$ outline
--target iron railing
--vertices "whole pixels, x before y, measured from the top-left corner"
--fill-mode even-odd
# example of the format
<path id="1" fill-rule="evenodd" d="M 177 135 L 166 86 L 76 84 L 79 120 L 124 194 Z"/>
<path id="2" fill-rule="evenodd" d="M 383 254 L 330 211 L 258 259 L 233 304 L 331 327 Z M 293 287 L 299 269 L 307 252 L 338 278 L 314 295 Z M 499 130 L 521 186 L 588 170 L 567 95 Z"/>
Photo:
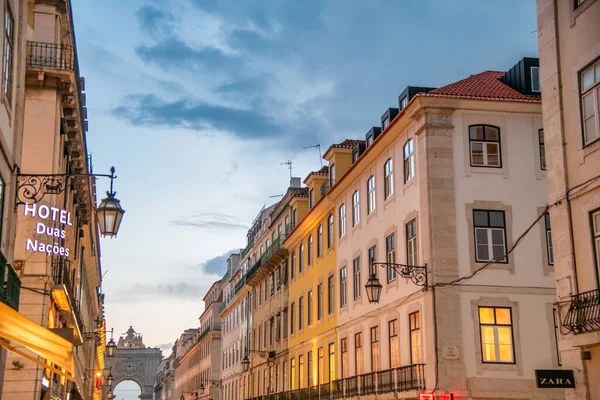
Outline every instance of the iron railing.
<path id="1" fill-rule="evenodd" d="M 222 311 L 226 308 L 227 304 L 227 302 L 223 301 L 219 307 L 218 310 L 219 315 L 221 312 L 222 314 Z"/>
<path id="2" fill-rule="evenodd" d="M 327 180 L 323 182 L 320 187 L 320 191 L 321 197 L 324 197 L 326 195 L 330 188 L 329 181 Z"/>
<path id="3" fill-rule="evenodd" d="M 341 399 L 354 397 L 376 393 L 389 393 L 413 390 L 425 389 L 424 372 L 424 364 L 412 364 L 414 365 L 405 366 L 388 370 L 374 372 L 336 380 L 332 382 L 306 388 L 246 398 L 248 400 L 320 400 Z"/>
<path id="4" fill-rule="evenodd" d="M 247 246 L 243 249 L 241 254 L 241 258 L 244 259 L 244 258 L 252 247 L 254 246 L 254 237 L 252 237 L 249 241 Z"/>
<path id="5" fill-rule="evenodd" d="M 279 250 L 281 246 L 280 247 L 281 242 L 279 237 L 273 241 L 273 242 L 266 250 L 262 255 L 260 258 L 262 263 L 265 264 L 269 261 L 274 254 Z"/>
<path id="6" fill-rule="evenodd" d="M 57 256 L 52 259 L 52 278 L 55 286 L 63 286 L 66 291 L 71 303 L 72 311 L 79 326 L 83 329 L 83 322 L 81 317 L 80 306 L 79 302 L 77 301 L 74 283 L 71 275 L 73 272 L 71 269 L 71 261 Z"/>
<path id="7" fill-rule="evenodd" d="M 234 289 L 234 295 L 238 293 L 243 287 L 246 283 L 246 276 L 244 276 L 235 284 Z"/>
<path id="8" fill-rule="evenodd" d="M 596 331 L 600 330 L 600 290 L 593 290 L 572 296 L 570 306 L 562 324 L 568 331 L 576 334 Z"/>
<path id="9" fill-rule="evenodd" d="M 220 332 L 221 330 L 221 326 L 220 324 L 216 324 L 212 323 L 214 324 L 210 324 L 205 327 L 198 337 L 198 341 L 202 340 L 209 332 Z"/>
<path id="10" fill-rule="evenodd" d="M 27 43 L 26 66 L 30 68 L 44 68 L 67 71 L 74 71 L 75 67 L 75 54 L 72 46 L 60 44 L 28 41 Z"/>
<path id="11" fill-rule="evenodd" d="M 285 231 L 283 234 L 282 240 L 285 240 L 291 233 L 294 229 L 295 229 L 296 225 L 295 223 L 290 223 L 285 225 Z"/>
<path id="12" fill-rule="evenodd" d="M 6 304 L 10 307 L 18 311 L 21 282 L 18 276 L 12 267 L 6 263 L 6 259 L 0 255 L 0 301 Z"/>

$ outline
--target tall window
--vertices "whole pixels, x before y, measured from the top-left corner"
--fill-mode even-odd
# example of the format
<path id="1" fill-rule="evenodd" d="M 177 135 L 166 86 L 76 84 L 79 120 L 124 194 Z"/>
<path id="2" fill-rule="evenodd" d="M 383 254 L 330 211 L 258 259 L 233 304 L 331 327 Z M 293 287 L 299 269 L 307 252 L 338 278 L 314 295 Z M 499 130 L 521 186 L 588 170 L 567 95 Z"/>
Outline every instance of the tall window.
<path id="1" fill-rule="evenodd" d="M 368 257 L 370 272 L 369 270 L 369 275 L 374 273 L 377 277 L 377 267 L 375 266 L 371 266 L 371 261 L 376 262 L 377 262 L 377 253 L 376 246 L 372 246 L 368 251 Z"/>
<path id="2" fill-rule="evenodd" d="M 319 225 L 317 231 L 317 257 L 322 257 L 322 251 L 323 245 L 322 247 L 323 237 L 323 229 L 322 225 Z"/>
<path id="3" fill-rule="evenodd" d="M 405 144 L 403 149 L 404 155 L 404 182 L 406 183 L 411 180 L 414 176 L 414 158 L 413 139 L 409 139 Z"/>
<path id="4" fill-rule="evenodd" d="M 303 355 L 300 355 L 299 358 L 299 388 L 301 388 L 305 387 L 304 376 L 304 359 Z"/>
<path id="5" fill-rule="evenodd" d="M 4 181 L 0 175 L 0 238 L 1 236 L 2 231 L 3 225 L 2 227 L 3 216 L 3 212 L 5 204 L 4 203 L 4 194 L 5 185 Z"/>
<path id="6" fill-rule="evenodd" d="M 512 326 L 511 308 L 505 307 L 479 307 L 479 319 L 481 335 L 482 357 L 484 363 L 514 363 L 514 356 Z"/>
<path id="7" fill-rule="evenodd" d="M 313 265 L 312 264 L 313 254 L 313 239 L 312 235 L 309 235 L 308 239 L 307 264 L 309 266 Z"/>
<path id="8" fill-rule="evenodd" d="M 417 265 L 417 247 L 416 226 L 416 219 L 411 220 L 406 226 L 407 253 L 407 264 L 415 266 Z"/>
<path id="9" fill-rule="evenodd" d="M 303 312 L 304 310 L 303 297 L 301 297 L 299 298 L 298 307 L 299 305 L 298 312 L 298 329 L 299 331 L 303 329 Z"/>
<path id="10" fill-rule="evenodd" d="M 334 279 L 333 275 L 328 277 L 328 314 L 333 314 L 334 310 Z"/>
<path id="11" fill-rule="evenodd" d="M 597 267 L 600 267 L 600 211 L 599 211 L 592 213 L 592 228 L 594 239 L 595 249 L 596 253 Z"/>
<path id="12" fill-rule="evenodd" d="M 323 318 L 323 285 L 322 283 L 318 285 L 317 302 L 317 308 L 318 320 L 322 320 Z"/>
<path id="13" fill-rule="evenodd" d="M 319 347 L 318 350 L 318 363 L 317 368 L 318 366 L 317 376 L 318 380 L 318 384 L 320 384 L 324 383 L 324 351 L 323 347 Z"/>
<path id="14" fill-rule="evenodd" d="M 360 257 L 358 257 L 353 260 L 353 282 L 354 280 L 353 285 L 354 298 L 355 300 L 360 298 L 361 294 L 361 274 L 360 261 Z"/>
<path id="15" fill-rule="evenodd" d="M 356 375 L 364 374 L 364 369 L 363 348 L 362 333 L 356 333 L 355 336 L 355 367 Z"/>
<path id="16" fill-rule="evenodd" d="M 346 233 L 346 225 L 345 204 L 342 204 L 339 209 L 339 237 L 343 237 Z"/>
<path id="17" fill-rule="evenodd" d="M 540 166 L 542 170 L 546 170 L 546 160 L 545 149 L 544 130 L 539 128 L 538 133 L 539 146 L 540 162 Z"/>
<path id="18" fill-rule="evenodd" d="M 287 338 L 288 330 L 288 310 L 286 307 L 283 311 L 283 338 Z"/>
<path id="19" fill-rule="evenodd" d="M 391 157 L 386 162 L 384 166 L 384 196 L 386 200 L 394 193 L 393 178 L 393 162 Z"/>
<path id="20" fill-rule="evenodd" d="M 356 226 L 360 221 L 360 212 L 359 195 L 359 191 L 355 191 L 353 194 L 352 199 L 352 226 Z"/>
<path id="21" fill-rule="evenodd" d="M 588 144 L 600 138 L 600 59 L 591 66 L 581 73 L 581 99 L 583 119 L 584 137 L 584 144 Z"/>
<path id="22" fill-rule="evenodd" d="M 335 346 L 334 342 L 329 344 L 328 352 L 329 358 L 328 362 L 329 374 L 329 382 L 333 382 L 336 378 L 335 371 Z"/>
<path id="23" fill-rule="evenodd" d="M 372 176 L 368 179 L 367 185 L 368 195 L 368 204 L 367 202 L 368 210 L 368 214 L 369 214 L 375 210 L 376 206 L 376 201 L 375 182 L 375 178 L 376 177 Z"/>
<path id="24" fill-rule="evenodd" d="M 289 230 L 292 230 L 295 226 L 297 223 L 297 210 L 295 207 L 292 211 L 292 223 L 293 227 Z"/>
<path id="25" fill-rule="evenodd" d="M 312 325 L 313 319 L 313 292 L 311 289 L 308 293 L 307 315 L 307 324 L 308 326 Z"/>
<path id="26" fill-rule="evenodd" d="M 379 352 L 379 329 L 378 325 L 371 328 L 371 372 L 379 371 L 380 366 L 381 362 L 381 356 Z"/>
<path id="27" fill-rule="evenodd" d="M 314 385 L 313 378 L 313 358 L 312 351 L 308 351 L 307 356 L 307 377 L 308 387 L 312 387 Z"/>
<path id="28" fill-rule="evenodd" d="M 303 271 L 303 267 L 304 249 L 304 243 L 301 243 L 299 249 L 298 271 L 300 275 Z"/>
<path id="29" fill-rule="evenodd" d="M 411 349 L 411 364 L 421 363 L 422 361 L 421 335 L 420 330 L 420 313 L 417 311 L 409 314 L 409 326 Z"/>
<path id="30" fill-rule="evenodd" d="M 336 181 L 335 172 L 335 165 L 336 164 L 332 163 L 329 168 L 329 181 L 330 187 L 333 187 Z"/>
<path id="31" fill-rule="evenodd" d="M 288 389 L 288 376 L 287 361 L 285 360 L 284 359 L 282 363 L 283 377 L 283 383 L 282 385 L 283 391 L 287 391 Z"/>
<path id="32" fill-rule="evenodd" d="M 291 279 L 293 279 L 295 278 L 296 260 L 296 255 L 295 251 L 292 251 L 291 258 L 291 270 L 290 275 L 291 273 Z"/>
<path id="33" fill-rule="evenodd" d="M 553 308 L 553 318 L 554 334 L 556 350 L 557 360 L 559 366 L 563 366 L 562 365 L 561 353 L 558 346 L 560 333 L 560 318 L 558 314 L 558 310 L 557 308 Z"/>
<path id="34" fill-rule="evenodd" d="M 295 319 L 296 315 L 295 310 L 295 304 L 293 301 L 290 306 L 290 334 L 294 334 L 295 330 Z"/>
<path id="35" fill-rule="evenodd" d="M 540 92 L 539 68 L 540 67 L 532 67 L 530 68 L 531 74 L 531 91 L 534 92 Z"/>
<path id="36" fill-rule="evenodd" d="M 312 208 L 314 205 L 314 190 L 312 187 L 309 191 L 309 208 Z"/>
<path id="37" fill-rule="evenodd" d="M 474 225 L 476 248 L 476 262 L 487 262 L 493 260 L 500 262 L 507 263 L 506 257 L 502 257 L 506 254 L 505 242 L 506 244 L 505 219 L 504 211 L 474 210 Z"/>
<path id="38" fill-rule="evenodd" d="M 4 93 L 8 99 L 9 103 L 12 101 L 13 63 L 14 33 L 14 19 L 7 3 L 6 2 L 5 21 L 5 34 L 4 57 L 4 65 L 3 88 Z"/>
<path id="39" fill-rule="evenodd" d="M 328 217 L 328 224 L 327 237 L 327 241 L 328 249 L 331 249 L 333 245 L 334 229 L 334 218 L 332 214 L 331 213 Z"/>
<path id="40" fill-rule="evenodd" d="M 398 326 L 398 321 L 399 320 L 395 319 L 388 322 L 389 338 L 389 352 L 390 368 L 396 368 L 400 366 L 400 351 L 399 347 Z"/>
<path id="41" fill-rule="evenodd" d="M 387 263 L 395 263 L 395 234 L 393 233 L 386 238 L 386 259 Z M 388 282 L 395 281 L 397 277 L 397 273 L 395 269 L 388 267 L 387 270 L 387 278 Z"/>
<path id="42" fill-rule="evenodd" d="M 553 253 L 553 247 L 552 243 L 551 228 L 550 217 L 549 213 L 545 213 L 545 230 L 546 246 L 547 252 L 548 262 L 549 266 L 554 264 Z"/>
<path id="43" fill-rule="evenodd" d="M 342 375 L 341 378 L 344 378 L 349 376 L 349 369 L 348 371 L 349 366 L 348 345 L 348 339 L 346 338 L 342 338 L 340 343 L 341 347 L 341 371 Z"/>
<path id="44" fill-rule="evenodd" d="M 470 148 L 471 166 L 476 167 L 501 167 L 500 131 L 498 127 L 486 125 L 473 125 L 469 127 L 469 140 Z"/>
<path id="45" fill-rule="evenodd" d="M 340 307 L 342 307 L 346 306 L 347 302 L 346 283 L 347 276 L 346 273 L 346 267 L 344 267 L 340 269 Z"/>

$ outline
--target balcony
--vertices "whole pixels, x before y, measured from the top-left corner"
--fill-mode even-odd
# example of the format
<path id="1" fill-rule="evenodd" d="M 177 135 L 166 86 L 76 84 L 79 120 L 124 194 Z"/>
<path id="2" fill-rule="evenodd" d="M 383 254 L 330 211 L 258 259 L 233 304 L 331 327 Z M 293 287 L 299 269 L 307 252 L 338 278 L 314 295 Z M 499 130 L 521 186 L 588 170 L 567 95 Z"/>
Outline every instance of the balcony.
<path id="1" fill-rule="evenodd" d="M 227 305 L 227 301 L 226 303 L 225 301 L 221 303 L 218 309 L 218 314 L 221 314 L 224 309 L 225 309 Z"/>
<path id="2" fill-rule="evenodd" d="M 18 311 L 21 282 L 18 276 L 12 267 L 6 263 L 7 260 L 0 253 L 0 301 L 6 304 L 13 309 Z"/>
<path id="3" fill-rule="evenodd" d="M 281 246 L 282 239 L 278 236 L 261 256 L 259 260 L 246 272 L 246 280 L 249 284 L 253 284 L 257 281 L 264 279 L 287 257 L 287 249 Z"/>
<path id="4" fill-rule="evenodd" d="M 71 269 L 71 261 L 58 256 L 52 259 L 52 279 L 54 283 L 51 293 L 53 298 L 59 309 L 69 312 L 72 316 L 75 327 L 75 333 L 81 342 L 83 342 L 81 335 L 83 329 L 83 325 L 80 314 L 79 305 L 76 300 L 76 291 L 73 283 L 74 273 Z"/>
<path id="5" fill-rule="evenodd" d="M 26 68 L 39 69 L 46 69 L 58 71 L 66 71 L 73 72 L 75 69 L 75 57 L 73 47 L 69 45 L 50 43 L 27 41 Z"/>
<path id="6" fill-rule="evenodd" d="M 333 382 L 295 390 L 248 398 L 248 400 L 319 400 L 342 399 L 351 398 L 365 395 L 401 392 L 425 389 L 424 372 L 424 364 L 416 364 L 407 366 L 364 374 L 357 376 L 334 380 Z"/>
<path id="7" fill-rule="evenodd" d="M 576 334 L 596 331 L 600 330 L 600 290 L 593 290 L 572 296 L 570 306 L 562 324 L 569 332 Z"/>
<path id="8" fill-rule="evenodd" d="M 208 335 L 208 333 L 213 332 L 220 332 L 221 330 L 221 325 L 219 324 L 209 324 L 209 325 L 205 327 L 198 337 L 198 342 Z"/>
<path id="9" fill-rule="evenodd" d="M 247 247 L 242 250 L 241 254 L 241 258 L 244 259 L 246 255 L 247 255 L 249 251 L 254 245 L 254 237 L 252 237 L 249 241 Z"/>

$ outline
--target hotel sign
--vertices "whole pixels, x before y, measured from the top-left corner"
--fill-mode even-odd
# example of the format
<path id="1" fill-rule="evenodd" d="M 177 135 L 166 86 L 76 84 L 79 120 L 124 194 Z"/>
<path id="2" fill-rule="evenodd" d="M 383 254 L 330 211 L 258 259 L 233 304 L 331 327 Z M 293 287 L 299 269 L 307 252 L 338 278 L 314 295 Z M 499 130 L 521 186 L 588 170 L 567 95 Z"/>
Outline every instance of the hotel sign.
<path id="1" fill-rule="evenodd" d="M 73 225 L 70 212 L 58 208 L 41 205 L 24 203 L 24 216 L 30 216 L 41 220 L 36 222 L 34 232 L 35 236 L 32 238 L 25 238 L 25 250 L 45 253 L 49 255 L 69 256 L 70 252 L 69 248 L 63 247 L 56 243 L 56 239 L 66 239 L 66 234 L 65 227 Z M 41 240 L 51 238 L 53 243 L 47 243 L 47 240 Z M 55 227 L 54 223 L 59 223 L 59 228 Z"/>
<path id="2" fill-rule="evenodd" d="M 536 386 L 539 388 L 575 388 L 574 374 L 572 370 L 535 370 L 536 378 Z"/>

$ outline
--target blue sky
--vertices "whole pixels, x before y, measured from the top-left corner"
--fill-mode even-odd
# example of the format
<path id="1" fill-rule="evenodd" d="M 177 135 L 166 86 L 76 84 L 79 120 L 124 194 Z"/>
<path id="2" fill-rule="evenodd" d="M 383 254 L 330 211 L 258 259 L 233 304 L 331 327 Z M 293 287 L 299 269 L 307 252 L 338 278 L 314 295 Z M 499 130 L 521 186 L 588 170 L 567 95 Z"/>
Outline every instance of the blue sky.
<path id="1" fill-rule="evenodd" d="M 147 345 L 168 347 L 185 328 L 197 326 L 205 290 L 223 274 L 225 256 L 232 249 L 244 247 L 246 230 L 261 206 L 277 200 L 269 196 L 283 193 L 289 184 L 289 171 L 279 163 L 291 159 L 294 175 L 304 178 L 309 171 L 320 168 L 317 149 L 301 149 L 319 142 L 323 153 L 332 142 L 363 137 L 388 107 L 397 106 L 398 95 L 407 85 L 440 86 L 485 70 L 507 70 L 525 56 L 537 56 L 535 0 L 421 0 L 417 1 L 283 0 L 76 0 L 73 5 L 81 74 L 85 76 L 89 122 L 88 146 L 93 156 L 95 172 L 106 173 L 113 163 L 117 169 L 116 190 L 127 212 L 118 239 L 102 241 L 102 257 L 108 326 L 124 333 L 131 323 L 144 337 Z M 127 400 L 128 391 L 116 396 Z"/>

